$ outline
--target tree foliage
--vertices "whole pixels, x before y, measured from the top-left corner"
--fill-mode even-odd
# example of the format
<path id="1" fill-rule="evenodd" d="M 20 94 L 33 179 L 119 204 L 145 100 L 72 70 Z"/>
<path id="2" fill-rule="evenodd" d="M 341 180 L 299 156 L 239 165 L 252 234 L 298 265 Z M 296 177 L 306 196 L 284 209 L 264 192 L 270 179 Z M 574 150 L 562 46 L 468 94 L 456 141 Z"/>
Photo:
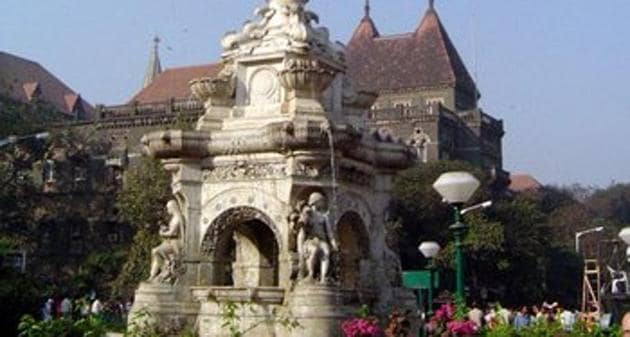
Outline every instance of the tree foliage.
<path id="1" fill-rule="evenodd" d="M 116 293 L 128 295 L 134 290 L 140 281 L 148 277 L 150 257 L 150 250 L 159 243 L 158 228 L 168 219 L 165 210 L 165 205 L 172 196 L 170 186 L 170 177 L 158 161 L 148 158 L 142 158 L 138 164 L 131 167 L 125 174 L 123 190 L 119 194 L 117 198 L 118 209 L 124 221 L 132 225 L 135 230 L 133 241 L 122 269 L 115 282 Z"/>
<path id="2" fill-rule="evenodd" d="M 548 289 L 547 274 L 554 245 L 547 214 L 560 207 L 572 204 L 573 199 L 558 191 L 554 191 L 541 198 L 505 195 L 493 190 L 491 177 L 466 163 L 442 161 L 410 169 L 399 176 L 395 184 L 397 200 L 393 211 L 402 224 L 403 237 L 400 243 L 401 255 L 404 269 L 421 268 L 426 261 L 417 250 L 420 241 L 437 240 L 444 248 L 438 258 L 438 264 L 447 271 L 454 269 L 454 250 L 452 235 L 448 229 L 453 220 L 451 207 L 443 203 L 439 195 L 432 187 L 433 182 L 444 172 L 462 170 L 471 172 L 480 179 L 482 185 L 470 201 L 472 205 L 492 198 L 494 205 L 489 209 L 466 214 L 463 221 L 470 226 L 464 241 L 467 279 L 471 295 L 477 298 L 488 292 L 488 297 L 500 299 L 507 303 L 520 303 L 525 297 L 533 302 L 540 300 L 554 290 Z M 447 273 L 445 279 L 447 284 L 452 283 L 452 273 Z"/>

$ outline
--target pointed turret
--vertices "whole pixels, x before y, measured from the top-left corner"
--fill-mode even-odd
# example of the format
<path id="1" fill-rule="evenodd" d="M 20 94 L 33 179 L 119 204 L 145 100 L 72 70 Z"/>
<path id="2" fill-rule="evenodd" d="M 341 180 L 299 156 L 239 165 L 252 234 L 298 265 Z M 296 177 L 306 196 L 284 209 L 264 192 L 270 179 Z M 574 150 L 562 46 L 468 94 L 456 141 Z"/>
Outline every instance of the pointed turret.
<path id="1" fill-rule="evenodd" d="M 475 83 L 451 40 L 439 17 L 434 5 L 434 0 L 429 0 L 429 6 L 424 16 L 415 32 L 416 44 L 419 48 L 418 52 L 420 57 L 427 62 L 427 68 L 433 69 L 435 80 L 444 85 L 454 85 L 456 89 L 461 90 L 472 97 L 479 97 Z"/>
<path id="2" fill-rule="evenodd" d="M 162 71 L 162 69 L 158 51 L 160 40 L 159 36 L 155 36 L 153 40 L 153 46 L 150 54 L 148 67 L 147 68 L 144 79 L 143 88 L 145 88 L 150 85 L 153 81 Z"/>
<path id="3" fill-rule="evenodd" d="M 424 16 L 415 31 L 403 34 L 380 36 L 370 17 L 368 4 L 365 17 L 361 21 L 348 45 L 347 51 L 348 73 L 361 90 L 379 92 L 388 92 L 400 90 L 430 90 L 448 88 L 455 91 L 453 96 L 457 102 L 445 104 L 453 109 L 457 106 L 463 108 L 474 106 L 474 102 L 479 96 L 476 86 L 448 35 L 440 20 L 433 0 L 429 0 Z"/>
<path id="4" fill-rule="evenodd" d="M 364 15 L 354 33 L 349 45 L 360 40 L 365 39 L 372 39 L 380 36 L 380 35 L 376 26 L 371 18 L 370 14 L 371 8 L 369 0 L 365 0 L 364 11 Z"/>

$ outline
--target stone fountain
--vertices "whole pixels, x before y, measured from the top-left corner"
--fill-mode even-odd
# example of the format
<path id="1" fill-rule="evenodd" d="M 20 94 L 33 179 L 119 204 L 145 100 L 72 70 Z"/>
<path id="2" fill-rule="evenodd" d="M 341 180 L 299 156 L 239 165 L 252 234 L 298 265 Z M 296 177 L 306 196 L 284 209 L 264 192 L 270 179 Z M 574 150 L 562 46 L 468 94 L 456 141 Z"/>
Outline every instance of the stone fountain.
<path id="1" fill-rule="evenodd" d="M 165 241 L 153 250 L 151 278 L 137 289 L 133 311 L 148 310 L 158 324 L 166 325 L 173 331 L 191 323 L 200 336 L 229 336 L 223 328 L 222 310 L 227 303 L 247 303 L 249 309 L 241 311 L 239 323 L 249 336 L 292 336 L 327 337 L 340 336 L 340 322 L 355 313 L 361 305 L 369 305 L 376 314 L 385 315 L 395 308 L 415 310 L 414 294 L 402 288 L 399 257 L 386 245 L 386 221 L 394 174 L 413 163 L 414 155 L 404 144 L 369 132 L 365 125 L 366 113 L 376 98 L 374 94 L 355 90 L 346 71 L 343 45 L 331 42 L 326 28 L 315 27 L 319 16 L 305 8 L 307 0 L 269 0 L 255 12 L 255 19 L 246 23 L 240 31 L 227 33 L 223 39 L 222 69 L 217 77 L 196 79 L 190 83 L 192 93 L 205 104 L 205 113 L 199 120 L 195 131 L 170 130 L 148 134 L 142 139 L 147 155 L 161 159 L 172 176 L 173 200 L 167 207 L 173 219 L 160 232 Z M 290 330 L 277 321 L 277 316 L 292 317 L 301 327 Z"/>

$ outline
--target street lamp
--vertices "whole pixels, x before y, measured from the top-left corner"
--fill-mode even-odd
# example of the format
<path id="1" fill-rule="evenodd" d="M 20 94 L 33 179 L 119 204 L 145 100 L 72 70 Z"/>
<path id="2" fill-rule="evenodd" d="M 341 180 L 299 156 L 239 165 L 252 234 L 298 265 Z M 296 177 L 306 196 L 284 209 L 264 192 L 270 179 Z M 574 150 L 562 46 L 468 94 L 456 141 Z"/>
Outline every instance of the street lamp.
<path id="1" fill-rule="evenodd" d="M 441 248 L 437 242 L 422 242 L 418 248 L 424 257 L 428 259 L 428 264 L 427 268 L 429 271 L 429 276 L 428 299 L 428 315 L 431 316 L 433 315 L 433 299 L 434 277 L 434 270 L 435 268 L 434 263 L 434 259 L 438 254 Z"/>
<path id="2" fill-rule="evenodd" d="M 454 234 L 456 254 L 456 296 L 459 301 L 464 301 L 464 268 L 462 240 L 468 226 L 461 222 L 461 207 L 469 200 L 480 185 L 480 181 L 471 174 L 467 172 L 448 172 L 443 174 L 434 182 L 433 187 L 442 197 L 445 201 L 452 205 L 454 210 L 454 218 L 455 222 L 449 228 Z"/>
<path id="3" fill-rule="evenodd" d="M 626 250 L 626 257 L 628 262 L 630 262 L 630 227 L 626 227 L 622 229 L 618 235 L 623 242 L 628 246 Z"/>
<path id="4" fill-rule="evenodd" d="M 14 144 L 20 141 L 32 138 L 39 140 L 43 140 L 49 138 L 50 134 L 49 132 L 40 132 L 42 133 L 38 133 L 24 136 L 17 137 L 19 136 L 10 136 L 4 139 L 0 140 L 0 148 L 11 144 Z"/>
<path id="5" fill-rule="evenodd" d="M 597 232 L 604 230 L 604 227 L 602 226 L 598 226 L 600 227 L 597 227 L 578 232 L 575 233 L 575 247 L 576 253 L 579 253 L 579 241 L 581 236 L 592 233 Z"/>

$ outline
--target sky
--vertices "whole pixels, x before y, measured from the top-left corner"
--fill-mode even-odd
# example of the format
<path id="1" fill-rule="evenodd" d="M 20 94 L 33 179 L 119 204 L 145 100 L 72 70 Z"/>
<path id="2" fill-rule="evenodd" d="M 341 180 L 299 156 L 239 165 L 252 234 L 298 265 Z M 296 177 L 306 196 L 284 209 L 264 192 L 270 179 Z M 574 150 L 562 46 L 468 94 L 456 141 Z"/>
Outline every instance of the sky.
<path id="1" fill-rule="evenodd" d="M 436 7 L 450 36 L 472 74 L 476 77 L 482 96 L 481 105 L 486 112 L 504 121 L 506 133 L 503 144 L 504 166 L 508 171 L 529 173 L 543 183 L 561 185 L 577 183 L 604 187 L 614 182 L 630 182 L 630 96 L 627 90 L 630 70 L 630 0 L 436 0 Z M 39 62 L 93 104 L 123 104 L 140 88 L 147 63 L 152 38 L 156 33 L 163 40 L 160 51 L 163 67 L 171 67 L 208 63 L 218 60 L 220 53 L 219 41 L 226 31 L 239 29 L 261 0 L 0 0 L 0 50 Z M 394 34 L 415 30 L 427 6 L 427 0 L 372 0 L 372 16 L 381 34 Z M 334 39 L 347 43 L 363 14 L 363 0 L 311 0 L 309 7 L 320 15 L 321 24 L 329 28 Z"/>

